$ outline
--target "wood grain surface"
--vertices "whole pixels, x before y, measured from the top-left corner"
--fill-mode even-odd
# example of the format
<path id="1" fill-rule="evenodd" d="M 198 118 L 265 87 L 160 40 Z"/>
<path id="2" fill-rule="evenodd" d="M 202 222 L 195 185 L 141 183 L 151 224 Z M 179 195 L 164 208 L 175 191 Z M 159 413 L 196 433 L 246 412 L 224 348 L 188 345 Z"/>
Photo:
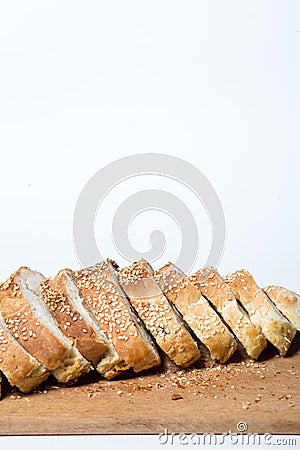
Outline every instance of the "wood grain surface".
<path id="1" fill-rule="evenodd" d="M 171 369 L 139 376 L 129 374 L 121 379 L 109 382 L 100 378 L 95 374 L 90 375 L 70 387 L 59 387 L 49 380 L 39 391 L 25 395 L 4 386 L 3 398 L 0 403 L 0 435 L 81 434 L 161 434 L 166 428 L 168 432 L 201 433 L 207 432 L 214 433 L 236 432 L 238 422 L 247 423 L 247 432 L 279 434 L 300 434 L 299 419 L 300 415 L 299 380 L 300 358 L 300 337 L 299 332 L 286 358 L 278 358 L 274 349 L 270 345 L 264 352 L 259 362 L 243 360 L 237 355 L 229 364 L 183 370 Z"/>

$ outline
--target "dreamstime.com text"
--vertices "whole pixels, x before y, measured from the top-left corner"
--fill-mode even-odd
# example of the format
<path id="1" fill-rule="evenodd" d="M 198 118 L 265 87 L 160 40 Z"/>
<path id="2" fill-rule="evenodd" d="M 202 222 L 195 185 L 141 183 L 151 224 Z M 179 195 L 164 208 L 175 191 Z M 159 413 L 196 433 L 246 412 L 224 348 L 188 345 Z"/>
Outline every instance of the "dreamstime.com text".
<path id="1" fill-rule="evenodd" d="M 235 446 L 265 445 L 295 447 L 297 446 L 297 439 L 291 436 L 285 437 L 273 435 L 268 433 L 262 434 L 253 433 L 233 432 L 229 430 L 228 432 L 221 434 L 205 433 L 201 434 L 193 433 L 189 434 L 181 433 L 171 433 L 166 429 L 158 435 L 159 443 L 162 445 L 197 445 L 201 446 L 208 445 L 214 446 L 226 444 L 231 444 Z"/>

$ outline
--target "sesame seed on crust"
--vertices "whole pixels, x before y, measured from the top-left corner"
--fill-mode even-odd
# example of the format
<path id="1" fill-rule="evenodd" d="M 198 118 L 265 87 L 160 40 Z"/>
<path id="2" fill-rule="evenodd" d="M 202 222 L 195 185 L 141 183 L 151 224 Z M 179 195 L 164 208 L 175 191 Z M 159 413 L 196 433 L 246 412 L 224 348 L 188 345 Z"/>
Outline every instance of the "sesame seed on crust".
<path id="1" fill-rule="evenodd" d="M 173 308 L 164 295 L 154 278 L 154 272 L 150 265 L 143 260 L 134 263 L 130 266 L 124 268 L 119 271 L 119 277 L 120 283 L 138 314 L 145 324 L 147 328 L 156 340 L 157 344 L 179 365 L 189 364 L 191 360 L 200 358 L 200 353 L 195 342 L 192 338 L 188 331 L 184 328 L 175 314 Z M 181 352 L 180 348 L 185 348 L 185 352 Z"/>
<path id="2" fill-rule="evenodd" d="M 144 340 L 139 329 L 134 321 L 126 303 L 126 295 L 119 284 L 117 272 L 118 268 L 116 264 L 111 260 L 107 260 L 87 268 L 74 272 L 74 278 L 85 300 L 100 324 L 102 329 L 112 341 L 118 353 L 128 365 L 134 369 L 139 367 L 141 361 L 153 351 L 149 348 L 149 344 Z M 160 363 L 159 355 L 155 355 L 152 365 L 156 365 Z"/>

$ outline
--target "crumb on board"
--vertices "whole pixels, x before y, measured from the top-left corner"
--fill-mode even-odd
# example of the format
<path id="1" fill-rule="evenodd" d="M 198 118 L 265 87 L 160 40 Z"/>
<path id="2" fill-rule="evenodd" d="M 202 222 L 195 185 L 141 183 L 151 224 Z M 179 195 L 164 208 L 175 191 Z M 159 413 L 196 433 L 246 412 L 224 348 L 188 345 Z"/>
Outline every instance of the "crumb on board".
<path id="1" fill-rule="evenodd" d="M 175 400 L 179 400 L 183 399 L 182 395 L 181 395 L 177 393 L 173 393 L 171 397 L 171 399 L 175 401 Z"/>
<path id="2" fill-rule="evenodd" d="M 230 362 L 225 365 L 216 363 L 207 367 L 198 368 L 192 367 L 178 370 L 170 369 L 153 374 L 146 373 L 141 376 L 135 376 L 131 378 L 108 380 L 95 377 L 95 381 L 68 387 L 62 387 L 50 383 L 46 383 L 31 394 L 22 394 L 16 389 L 12 389 L 9 399 L 29 402 L 34 395 L 55 395 L 54 393 L 58 388 L 61 395 L 67 395 L 74 391 L 79 395 L 85 395 L 93 401 L 100 398 L 106 393 L 115 393 L 122 402 L 131 401 L 136 398 L 144 398 L 151 399 L 153 395 L 165 397 L 174 400 L 194 398 L 195 399 L 208 399 L 217 402 L 224 398 L 236 404 L 236 408 L 249 409 L 255 409 L 264 405 L 268 398 L 283 405 L 288 408 L 294 408 L 298 401 L 294 394 L 298 381 L 298 375 L 294 366 L 280 366 L 275 368 L 272 363 L 247 360 L 236 362 Z M 249 383 L 244 381 L 250 378 L 254 380 L 254 389 L 249 389 Z M 281 383 L 289 377 L 289 382 Z"/>

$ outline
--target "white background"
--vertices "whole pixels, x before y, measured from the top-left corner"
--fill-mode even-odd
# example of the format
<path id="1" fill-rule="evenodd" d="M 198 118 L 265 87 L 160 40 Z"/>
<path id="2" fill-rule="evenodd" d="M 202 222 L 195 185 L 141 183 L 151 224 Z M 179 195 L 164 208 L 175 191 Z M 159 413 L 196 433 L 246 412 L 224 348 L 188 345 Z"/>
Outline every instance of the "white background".
<path id="1" fill-rule="evenodd" d="M 218 193 L 224 208 L 227 228 L 227 243 L 219 270 L 227 272 L 242 266 L 252 271 L 260 283 L 280 283 L 299 291 L 299 178 L 298 174 L 300 142 L 300 3 L 291 1 L 228 1 L 224 2 L 174 1 L 52 1 L 2 2 L 0 12 L 0 76 L 1 222 L 0 245 L 1 256 L 0 277 L 4 278 L 22 263 L 51 275 L 63 266 L 78 267 L 72 236 L 73 211 L 81 189 L 94 173 L 112 160 L 135 153 L 160 152 L 182 157 L 198 167 L 208 178 Z M 148 243 L 149 232 L 136 237 L 135 245 L 143 250 Z M 105 256 L 114 256 L 111 239 L 103 239 Z M 168 242 L 170 251 L 175 242 L 172 234 Z M 148 213 L 145 223 L 152 225 Z M 171 259 L 167 249 L 165 259 Z"/>
<path id="2" fill-rule="evenodd" d="M 299 233 L 300 93 L 300 3 L 296 1 L 63 1 L 16 1 L 0 2 L 0 141 L 1 163 L 0 190 L 1 199 L 0 274 L 1 280 L 23 263 L 51 275 L 63 266 L 78 267 L 72 236 L 73 214 L 77 199 L 84 185 L 96 171 L 118 158 L 137 153 L 150 152 L 166 153 L 186 159 L 202 171 L 217 191 L 225 212 L 227 235 L 226 248 L 219 267 L 222 274 L 243 266 L 251 270 L 260 284 L 278 283 L 299 291 L 300 241 Z M 143 222 L 133 225 L 133 245 L 146 250 L 152 225 L 148 213 Z M 109 215 L 122 199 L 122 192 L 112 200 L 105 213 L 103 241 L 105 256 L 116 256 L 109 235 Z M 199 222 L 203 253 L 199 255 L 199 264 L 204 261 L 211 237 L 199 204 L 194 206 L 194 215 L 200 214 Z M 163 216 L 160 223 L 169 227 L 168 245 L 164 259 L 168 260 L 178 242 L 176 232 Z M 160 219 L 153 215 L 154 227 Z"/>

